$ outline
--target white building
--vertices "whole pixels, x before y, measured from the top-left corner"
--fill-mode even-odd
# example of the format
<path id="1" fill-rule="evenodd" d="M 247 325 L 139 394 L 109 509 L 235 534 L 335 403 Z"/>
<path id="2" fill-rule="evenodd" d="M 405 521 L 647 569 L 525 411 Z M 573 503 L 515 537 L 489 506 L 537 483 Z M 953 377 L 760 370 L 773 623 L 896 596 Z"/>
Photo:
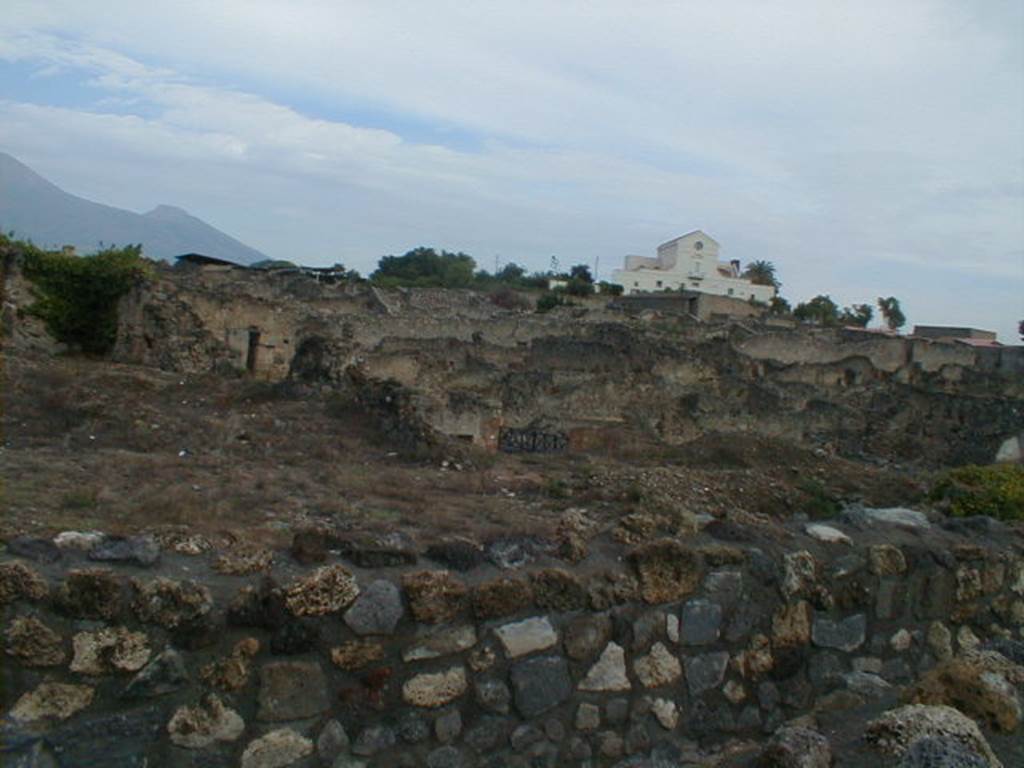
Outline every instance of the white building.
<path id="1" fill-rule="evenodd" d="M 742 300 L 753 299 L 767 304 L 775 294 L 774 286 L 757 284 L 740 276 L 740 262 L 736 260 L 724 262 L 719 260 L 719 244 L 704 232 L 697 230 L 659 245 L 656 258 L 630 255 L 626 257 L 624 268 L 613 272 L 612 282 L 623 286 L 625 294 L 671 290 L 686 290 L 731 297 Z"/>

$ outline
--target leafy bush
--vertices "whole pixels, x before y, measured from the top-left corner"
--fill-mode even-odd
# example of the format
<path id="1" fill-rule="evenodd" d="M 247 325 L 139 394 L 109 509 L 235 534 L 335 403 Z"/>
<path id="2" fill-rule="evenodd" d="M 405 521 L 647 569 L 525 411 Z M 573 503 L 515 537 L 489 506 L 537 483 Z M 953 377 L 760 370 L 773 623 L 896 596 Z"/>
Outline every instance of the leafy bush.
<path id="1" fill-rule="evenodd" d="M 573 302 L 565 299 L 564 295 L 560 292 L 548 292 L 539 297 L 536 304 L 536 311 L 539 313 L 544 313 L 561 306 L 574 306 Z"/>
<path id="2" fill-rule="evenodd" d="M 21 242 L 18 247 L 22 257 L 23 273 L 33 284 L 36 301 L 27 309 L 28 313 L 43 320 L 51 334 L 58 340 L 88 354 L 103 355 L 111 349 L 116 339 L 118 301 L 139 278 L 149 273 L 149 264 L 141 257 L 141 245 L 105 249 L 92 256 L 81 256 L 60 252 L 48 252 Z"/>
<path id="3" fill-rule="evenodd" d="M 931 500 L 947 503 L 949 514 L 960 517 L 983 515 L 1005 520 L 1024 520 L 1024 467 L 1017 464 L 1000 464 L 987 466 L 969 465 L 948 471 L 939 478 L 931 493 Z"/>
<path id="4" fill-rule="evenodd" d="M 383 287 L 429 287 L 462 288 L 470 286 L 473 281 L 476 264 L 471 257 L 463 253 L 451 253 L 443 250 L 439 253 L 432 248 L 418 247 L 401 256 L 385 256 L 380 259 L 377 270 L 369 277 L 373 282 Z"/>

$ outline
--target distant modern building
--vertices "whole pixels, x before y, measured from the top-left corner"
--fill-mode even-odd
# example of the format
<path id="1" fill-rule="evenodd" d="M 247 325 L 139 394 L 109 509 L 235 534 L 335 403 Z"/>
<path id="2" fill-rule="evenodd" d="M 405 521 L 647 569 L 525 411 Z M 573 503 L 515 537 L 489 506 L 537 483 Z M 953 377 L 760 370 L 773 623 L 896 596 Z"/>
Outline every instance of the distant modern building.
<path id="1" fill-rule="evenodd" d="M 768 285 L 760 285 L 740 276 L 740 264 L 739 260 L 719 261 L 719 243 L 699 229 L 659 245 L 656 257 L 626 256 L 624 268 L 613 272 L 612 282 L 623 286 L 624 294 L 683 290 L 729 297 L 742 300 L 753 300 L 768 303 L 775 294 L 775 287 Z"/>
<path id="2" fill-rule="evenodd" d="M 925 326 L 919 325 L 914 327 L 912 335 L 928 339 L 951 342 L 960 342 L 975 346 L 1000 346 L 995 332 L 967 327 L 935 326 Z"/>

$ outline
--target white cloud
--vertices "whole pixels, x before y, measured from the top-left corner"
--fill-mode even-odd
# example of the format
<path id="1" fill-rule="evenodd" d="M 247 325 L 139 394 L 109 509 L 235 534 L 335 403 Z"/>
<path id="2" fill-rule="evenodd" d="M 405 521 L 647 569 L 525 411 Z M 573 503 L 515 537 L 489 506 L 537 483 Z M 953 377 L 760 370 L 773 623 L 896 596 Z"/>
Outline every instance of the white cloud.
<path id="1" fill-rule="evenodd" d="M 627 252 L 649 252 L 660 240 L 696 226 L 711 230 L 735 257 L 774 259 L 795 299 L 826 291 L 849 303 L 904 289 L 908 306 L 939 314 L 943 284 L 977 278 L 977 322 L 1009 331 L 1024 302 L 991 286 L 1013 286 L 1024 296 L 1024 87 L 1024 44 L 1014 32 L 1024 21 L 1019 3 L 887 2 L 549 3 L 194 2 L 152 7 L 129 2 L 15 2 L 0 20 L 0 58 L 49 74 L 82 78 L 85 107 L 38 103 L 25 94 L 0 103 L 0 144 L 72 190 L 137 210 L 162 201 L 180 204 L 278 256 L 293 248 L 370 267 L 378 255 L 425 243 L 472 251 L 487 264 L 495 251 L 542 268 L 552 252 L 565 262 L 601 257 L 603 270 Z"/>

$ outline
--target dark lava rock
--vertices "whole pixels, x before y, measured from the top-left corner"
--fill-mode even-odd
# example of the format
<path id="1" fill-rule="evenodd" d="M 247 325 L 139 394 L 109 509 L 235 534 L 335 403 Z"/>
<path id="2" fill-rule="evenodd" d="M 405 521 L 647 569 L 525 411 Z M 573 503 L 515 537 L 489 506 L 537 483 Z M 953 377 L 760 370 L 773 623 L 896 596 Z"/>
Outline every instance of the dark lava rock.
<path id="1" fill-rule="evenodd" d="M 266 722 L 276 722 L 302 719 L 319 715 L 330 708 L 324 674 L 319 664 L 315 662 L 280 661 L 265 664 L 260 671 L 259 708 L 256 719 Z"/>
<path id="2" fill-rule="evenodd" d="M 462 768 L 464 761 L 461 753 L 457 748 L 450 746 L 442 746 L 430 752 L 427 756 L 426 764 L 428 768 Z"/>
<path id="3" fill-rule="evenodd" d="M 396 532 L 383 535 L 369 535 L 361 537 L 341 540 L 338 545 L 343 556 L 356 565 L 362 568 L 381 568 L 415 564 L 418 558 L 412 541 L 406 535 Z"/>
<path id="4" fill-rule="evenodd" d="M 512 666 L 510 675 L 513 688 L 515 705 L 523 717 L 530 718 L 545 712 L 566 700 L 572 694 L 572 685 L 566 660 L 556 656 L 542 656 L 528 659 Z"/>
<path id="5" fill-rule="evenodd" d="M 425 553 L 426 557 L 455 571 L 466 572 L 482 564 L 484 559 L 482 548 L 478 545 L 468 541 L 456 539 L 434 543 L 428 547 Z"/>
<path id="6" fill-rule="evenodd" d="M 707 600 L 699 599 L 689 600 L 683 607 L 680 630 L 680 639 L 683 644 L 692 646 L 713 644 L 718 638 L 722 619 L 722 607 Z"/>
<path id="7" fill-rule="evenodd" d="M 182 655 L 172 648 L 167 648 L 143 667 L 128 684 L 122 694 L 122 698 L 129 699 L 151 698 L 175 691 L 188 682 L 188 676 Z"/>
<path id="8" fill-rule="evenodd" d="M 150 706 L 103 716 L 79 719 L 47 735 L 46 739 L 57 756 L 61 766 L 75 766 L 79 768 L 142 768 L 156 763 L 147 752 L 157 746 L 164 736 L 168 714 L 162 706 Z"/>
<path id="9" fill-rule="evenodd" d="M 270 651 L 276 655 L 293 655 L 303 653 L 314 648 L 319 638 L 319 634 L 314 624 L 294 619 L 276 630 L 270 638 Z"/>
<path id="10" fill-rule="evenodd" d="M 104 539 L 95 545 L 88 553 L 88 559 L 96 561 L 132 564 L 144 567 L 151 567 L 157 564 L 160 558 L 160 546 L 154 537 L 150 536 L 122 537 L 111 537 Z"/>
<path id="11" fill-rule="evenodd" d="M 899 768 L 989 768 L 989 761 L 972 750 L 961 741 L 951 736 L 931 736 L 918 739 L 910 745 L 899 764 Z"/>
<path id="12" fill-rule="evenodd" d="M 730 520 L 713 520 L 704 527 L 704 531 L 717 540 L 738 543 L 749 542 L 754 541 L 755 537 L 751 530 L 747 527 Z"/>
<path id="13" fill-rule="evenodd" d="M 400 720 L 397 725 L 398 736 L 405 742 L 411 744 L 422 742 L 430 736 L 430 728 L 427 722 L 417 714 L 409 713 Z"/>
<path id="14" fill-rule="evenodd" d="M 1024 641 L 1020 641 L 1002 638 L 996 638 L 985 643 L 982 647 L 987 650 L 991 650 L 999 653 L 1014 663 L 1024 665 Z"/>
<path id="15" fill-rule="evenodd" d="M 353 754 L 364 756 L 370 756 L 392 747 L 396 744 L 396 737 L 394 731 L 388 727 L 380 725 L 365 728 L 360 733 L 353 744 L 351 750 Z"/>
<path id="16" fill-rule="evenodd" d="M 326 561 L 329 542 L 327 533 L 320 529 L 313 528 L 297 531 L 293 538 L 290 553 L 295 560 L 301 564 L 308 565 L 322 563 Z"/>
<path id="17" fill-rule="evenodd" d="M 42 563 L 52 563 L 61 559 L 62 555 L 61 551 L 51 540 L 24 536 L 18 536 L 6 542 L 8 553 L 34 561 Z"/>
<path id="18" fill-rule="evenodd" d="M 264 576 L 258 588 L 242 587 L 227 609 L 227 622 L 233 626 L 275 629 L 287 623 L 292 618 L 286 608 L 283 596 L 273 579 Z"/>

